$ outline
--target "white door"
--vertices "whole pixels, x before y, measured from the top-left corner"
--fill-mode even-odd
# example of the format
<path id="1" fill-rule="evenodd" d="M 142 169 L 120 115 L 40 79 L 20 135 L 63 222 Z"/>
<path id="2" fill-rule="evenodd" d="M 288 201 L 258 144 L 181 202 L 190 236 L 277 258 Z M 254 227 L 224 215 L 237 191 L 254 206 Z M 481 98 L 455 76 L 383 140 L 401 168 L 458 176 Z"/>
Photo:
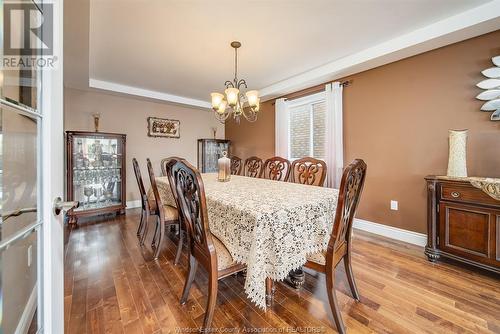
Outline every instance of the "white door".
<path id="1" fill-rule="evenodd" d="M 63 197 L 64 169 L 62 46 L 62 1 L 1 1 L 3 21 L 2 32 L 3 59 L 51 59 L 53 67 L 38 63 L 41 67 L 23 67 L 12 62 L 7 66 L 3 63 L 1 79 L 0 152 L 0 295 L 0 334 L 26 333 L 30 327 L 41 333 L 64 333 L 63 270 L 64 256 L 62 215 L 54 215 L 53 204 L 55 197 Z M 40 56 L 38 53 L 46 36 L 50 36 L 50 53 Z"/>

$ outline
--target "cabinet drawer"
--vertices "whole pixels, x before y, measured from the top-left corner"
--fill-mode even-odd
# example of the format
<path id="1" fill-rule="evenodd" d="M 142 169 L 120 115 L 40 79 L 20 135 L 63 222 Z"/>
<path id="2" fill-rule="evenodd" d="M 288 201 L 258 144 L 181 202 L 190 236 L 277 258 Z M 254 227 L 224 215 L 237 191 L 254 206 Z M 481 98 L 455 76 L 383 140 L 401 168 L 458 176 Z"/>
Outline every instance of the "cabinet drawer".
<path id="1" fill-rule="evenodd" d="M 441 184 L 441 199 L 446 200 L 469 203 L 500 206 L 500 201 L 494 199 L 489 196 L 480 189 L 476 188 L 471 185 L 464 185 L 448 184 L 444 183 L 446 184 Z"/>

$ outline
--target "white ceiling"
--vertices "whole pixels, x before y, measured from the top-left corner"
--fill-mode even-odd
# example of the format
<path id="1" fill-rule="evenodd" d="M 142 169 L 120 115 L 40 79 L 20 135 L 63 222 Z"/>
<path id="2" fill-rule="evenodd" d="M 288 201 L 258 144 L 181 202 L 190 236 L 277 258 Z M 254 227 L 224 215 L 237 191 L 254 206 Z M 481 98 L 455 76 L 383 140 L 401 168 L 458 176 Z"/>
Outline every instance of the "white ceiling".
<path id="1" fill-rule="evenodd" d="M 277 83 L 331 62 L 338 60 L 489 2 L 489 0 L 279 0 L 258 1 L 202 0 L 90 0 L 89 75 L 91 79 L 205 101 L 209 101 L 209 93 L 215 90 L 223 91 L 223 83 L 233 77 L 233 51 L 228 44 L 234 39 L 243 43 L 239 53 L 239 78 L 245 78 L 251 89 L 267 89 Z"/>

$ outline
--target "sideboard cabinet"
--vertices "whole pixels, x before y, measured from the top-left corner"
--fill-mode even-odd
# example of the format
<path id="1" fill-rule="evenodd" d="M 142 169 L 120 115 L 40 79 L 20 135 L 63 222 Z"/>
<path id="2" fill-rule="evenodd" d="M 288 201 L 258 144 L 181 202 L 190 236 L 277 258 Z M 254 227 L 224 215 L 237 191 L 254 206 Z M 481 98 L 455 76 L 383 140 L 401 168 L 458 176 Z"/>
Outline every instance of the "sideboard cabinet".
<path id="1" fill-rule="evenodd" d="M 500 201 L 488 195 L 480 189 L 473 186 L 467 178 L 455 179 L 437 176 L 426 176 L 428 199 L 428 238 L 425 253 L 430 261 L 435 261 L 442 257 L 449 258 L 495 272 L 500 274 Z"/>

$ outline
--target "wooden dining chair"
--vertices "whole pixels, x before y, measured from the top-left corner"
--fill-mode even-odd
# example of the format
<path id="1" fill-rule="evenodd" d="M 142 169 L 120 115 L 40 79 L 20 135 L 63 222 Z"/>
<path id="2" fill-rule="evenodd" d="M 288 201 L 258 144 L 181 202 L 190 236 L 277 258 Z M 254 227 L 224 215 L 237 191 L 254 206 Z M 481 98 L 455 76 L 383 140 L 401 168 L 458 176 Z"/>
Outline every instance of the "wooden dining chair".
<path id="1" fill-rule="evenodd" d="M 310 157 L 305 157 L 292 162 L 291 168 L 290 181 L 294 183 L 309 185 L 323 186 L 327 173 L 327 167 L 326 163 L 322 160 L 317 159 Z"/>
<path id="2" fill-rule="evenodd" d="M 180 303 L 185 304 L 188 298 L 190 289 L 196 274 L 198 264 L 205 268 L 208 273 L 208 298 L 203 325 L 204 332 L 211 327 L 216 302 L 218 287 L 218 280 L 243 270 L 246 269 L 244 265 L 236 263 L 225 245 L 210 232 L 204 186 L 201 176 L 198 170 L 185 160 L 181 160 L 169 165 L 171 166 L 167 170 L 171 184 L 175 185 L 182 213 L 184 217 L 188 231 L 188 238 L 190 254 L 189 259 L 189 270 L 186 279 Z"/>
<path id="3" fill-rule="evenodd" d="M 132 158 L 132 162 L 135 175 L 138 186 L 141 199 L 141 207 L 142 209 L 140 223 L 137 231 L 137 235 L 140 241 L 140 245 L 143 245 L 145 238 L 147 234 L 149 222 L 151 216 L 156 216 L 157 212 L 156 208 L 157 208 L 155 201 L 148 198 L 144 185 L 139 166 L 136 158 Z"/>
<path id="4" fill-rule="evenodd" d="M 179 238 L 178 251 L 177 251 L 174 263 L 175 265 L 179 263 L 181 253 L 182 245 L 185 239 L 183 233 L 187 235 L 187 230 L 184 222 L 177 195 L 173 184 L 169 182 L 170 188 L 177 210 L 179 218 L 179 230 L 178 228 Z M 170 165 L 174 164 L 176 161 L 183 160 L 183 158 L 173 156 L 166 158 L 162 159 L 161 165 L 163 176 L 167 177 L 168 175 L 167 169 L 170 168 Z"/>
<path id="5" fill-rule="evenodd" d="M 147 162 L 147 166 L 152 189 L 157 209 L 158 207 L 157 222 L 156 226 L 155 237 L 152 239 L 155 246 L 154 260 L 158 258 L 160 250 L 165 233 L 165 225 L 177 225 L 180 232 L 180 222 L 177 208 L 169 205 L 163 205 L 163 203 L 157 187 L 156 180 L 152 165 L 150 160 L 148 157 Z M 180 234 L 177 249 L 176 259 L 180 258 L 180 253 L 182 250 L 182 234 Z"/>
<path id="6" fill-rule="evenodd" d="M 289 160 L 279 157 L 273 157 L 266 160 L 261 171 L 260 178 L 263 178 L 278 181 L 287 181 L 289 177 L 291 166 Z"/>
<path id="7" fill-rule="evenodd" d="M 360 301 L 360 297 L 355 282 L 351 264 L 352 244 L 351 238 L 353 221 L 362 191 L 365 179 L 367 167 L 364 161 L 360 159 L 356 159 L 348 166 L 344 170 L 339 191 L 339 195 L 333 227 L 326 252 L 312 254 L 308 256 L 305 266 L 326 275 L 327 292 L 332 313 L 339 333 L 345 333 L 345 329 L 338 304 L 335 289 L 335 269 L 342 259 L 344 261 L 345 269 L 349 285 L 353 296 L 356 301 Z"/>
<path id="8" fill-rule="evenodd" d="M 244 169 L 244 175 L 249 177 L 253 177 L 255 178 L 259 177 L 263 163 L 262 159 L 259 158 L 255 156 L 251 156 L 253 157 L 250 157 L 245 160 Z"/>
<path id="9" fill-rule="evenodd" d="M 231 170 L 231 174 L 234 175 L 239 175 L 241 174 L 242 164 L 242 159 L 238 157 L 233 155 L 230 160 L 231 160 L 230 168 Z"/>
<path id="10" fill-rule="evenodd" d="M 168 157 L 161 160 L 160 165 L 162 173 L 162 176 L 166 177 L 167 176 L 166 167 L 170 160 L 171 161 L 173 159 L 179 160 L 184 159 L 179 157 L 173 156 L 170 157 Z"/>

